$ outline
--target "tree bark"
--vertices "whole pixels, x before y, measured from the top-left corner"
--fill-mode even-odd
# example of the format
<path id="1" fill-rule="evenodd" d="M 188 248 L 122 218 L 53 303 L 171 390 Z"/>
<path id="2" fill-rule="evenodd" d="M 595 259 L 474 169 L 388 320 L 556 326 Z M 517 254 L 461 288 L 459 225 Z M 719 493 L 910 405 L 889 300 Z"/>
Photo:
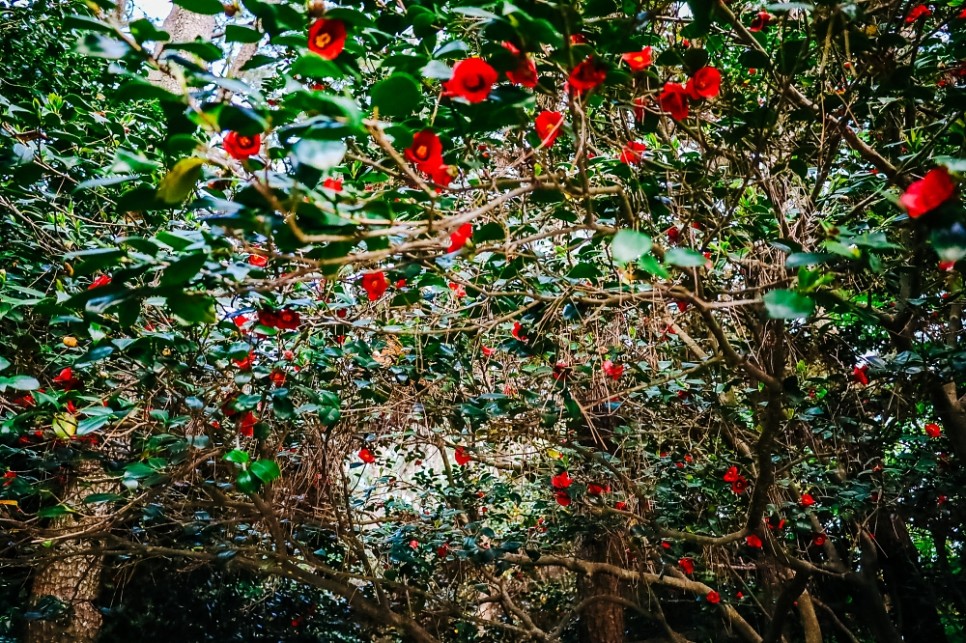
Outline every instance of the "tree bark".
<path id="1" fill-rule="evenodd" d="M 579 600 L 584 605 L 579 618 L 580 639 L 581 643 L 619 643 L 625 640 L 625 619 L 624 606 L 616 602 L 598 597 L 623 597 L 620 579 L 610 575 L 600 573 L 586 576 L 579 576 L 577 582 Z M 604 534 L 597 538 L 588 537 L 581 547 L 580 558 L 587 561 L 608 563 L 620 565 L 620 540 L 616 534 Z"/>
<path id="2" fill-rule="evenodd" d="M 31 592 L 31 602 L 34 606 L 44 597 L 54 597 L 70 608 L 62 617 L 49 620 L 36 620 L 28 623 L 25 643 L 93 643 L 99 634 L 102 623 L 102 615 L 94 603 L 100 592 L 103 566 L 103 555 L 88 553 L 97 543 L 89 539 L 66 539 L 50 551 L 52 560 L 41 567 L 34 577 Z M 115 483 L 110 480 L 89 485 L 83 482 L 89 475 L 102 475 L 98 462 L 86 459 L 79 466 L 77 471 L 72 472 L 65 491 L 64 504 L 70 507 L 82 507 L 84 498 L 91 493 L 105 493 L 113 491 Z M 52 530 L 66 534 L 85 530 L 97 524 L 110 511 L 108 503 L 93 505 L 95 511 L 77 521 L 71 514 L 55 518 Z"/>
<path id="3" fill-rule="evenodd" d="M 198 38 L 205 40 L 210 40 L 214 32 L 215 26 L 215 16 L 198 14 L 188 11 L 175 4 L 162 25 L 162 29 L 170 34 L 172 42 L 190 42 Z M 175 94 L 183 94 L 182 81 L 179 74 L 165 73 L 153 69 L 149 75 L 150 81 L 159 85 L 166 90 Z M 163 46 L 159 44 L 155 52 L 156 57 L 161 53 Z"/>

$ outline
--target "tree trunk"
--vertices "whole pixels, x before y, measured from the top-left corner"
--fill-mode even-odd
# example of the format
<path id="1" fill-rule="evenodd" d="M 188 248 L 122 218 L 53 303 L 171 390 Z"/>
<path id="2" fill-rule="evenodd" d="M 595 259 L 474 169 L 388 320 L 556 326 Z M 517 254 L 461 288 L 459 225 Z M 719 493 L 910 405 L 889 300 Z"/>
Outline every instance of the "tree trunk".
<path id="1" fill-rule="evenodd" d="M 188 11 L 175 4 L 163 23 L 162 29 L 170 34 L 172 43 L 190 42 L 198 38 L 205 40 L 210 40 L 214 32 L 215 26 L 215 16 L 198 14 Z M 153 69 L 149 75 L 150 81 L 159 85 L 166 90 L 175 94 L 183 94 L 183 89 L 180 74 L 164 73 Z M 159 55 L 163 49 L 163 45 L 158 45 L 155 55 Z"/>
<path id="2" fill-rule="evenodd" d="M 624 605 L 602 597 L 623 598 L 621 583 L 616 577 L 603 574 L 597 574 L 592 576 L 580 576 L 577 581 L 578 597 L 583 606 L 579 618 L 580 639 L 581 643 L 619 643 L 624 641 L 625 629 Z M 621 542 L 616 534 L 603 534 L 596 538 L 589 537 L 581 546 L 580 558 L 587 561 L 608 563 L 620 565 Z"/>
<path id="3" fill-rule="evenodd" d="M 36 620 L 28 623 L 25 643 L 91 643 L 97 639 L 102 623 L 102 615 L 94 603 L 100 592 L 103 566 L 103 555 L 86 552 L 97 546 L 97 542 L 89 538 L 60 540 L 50 551 L 51 560 L 40 568 L 34 577 L 31 592 L 31 604 L 36 605 L 43 597 L 53 597 L 67 606 L 68 610 L 63 616 L 49 620 Z M 95 460 L 84 460 L 70 476 L 63 501 L 68 507 L 81 508 L 85 497 L 94 493 L 107 493 L 115 491 L 115 483 L 110 480 L 89 484 L 84 481 L 91 476 L 104 476 L 99 465 Z M 94 511 L 78 521 L 72 513 L 54 519 L 51 529 L 59 535 L 88 531 L 110 512 L 109 503 L 90 505 Z"/>

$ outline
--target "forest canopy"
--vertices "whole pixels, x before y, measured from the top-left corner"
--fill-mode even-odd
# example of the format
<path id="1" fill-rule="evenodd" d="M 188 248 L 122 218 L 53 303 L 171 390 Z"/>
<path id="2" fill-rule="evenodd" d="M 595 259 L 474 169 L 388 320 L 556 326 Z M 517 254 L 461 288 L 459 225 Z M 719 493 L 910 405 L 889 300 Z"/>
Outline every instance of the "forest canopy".
<path id="1" fill-rule="evenodd" d="M 962 322 L 966 232 L 960 182 L 966 171 L 966 5 L 875 0 L 856 2 L 442 0 L 177 0 L 163 23 L 109 0 L 0 1 L 0 640 L 65 641 L 552 641 L 941 642 L 966 638 L 963 483 L 966 452 L 966 355 Z"/>

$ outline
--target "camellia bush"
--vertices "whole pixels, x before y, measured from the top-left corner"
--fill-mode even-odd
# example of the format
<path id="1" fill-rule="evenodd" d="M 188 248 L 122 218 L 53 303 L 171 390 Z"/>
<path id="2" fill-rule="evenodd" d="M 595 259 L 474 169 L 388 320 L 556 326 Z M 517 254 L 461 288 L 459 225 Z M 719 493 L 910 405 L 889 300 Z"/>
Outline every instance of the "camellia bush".
<path id="1" fill-rule="evenodd" d="M 680 3 L 430 0 L 329 2 L 179 0 L 162 26 L 104 0 L 74 2 L 0 2 L 0 524 L 3 528 L 0 632 L 29 641 L 152 639 L 230 640 L 421 641 L 956 641 L 966 637 L 963 486 L 966 451 L 966 352 L 962 317 L 966 219 L 958 183 L 966 168 L 966 7 L 891 1 L 757 3 L 696 0 Z"/>

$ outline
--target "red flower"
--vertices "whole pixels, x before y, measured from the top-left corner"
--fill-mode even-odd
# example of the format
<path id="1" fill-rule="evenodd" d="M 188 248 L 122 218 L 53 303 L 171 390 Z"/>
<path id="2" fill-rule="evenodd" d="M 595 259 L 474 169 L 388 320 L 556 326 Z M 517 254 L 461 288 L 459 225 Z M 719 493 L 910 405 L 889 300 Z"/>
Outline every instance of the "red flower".
<path id="1" fill-rule="evenodd" d="M 226 152 L 233 158 L 237 160 L 244 160 L 259 153 L 261 146 L 261 140 L 260 135 L 249 136 L 241 135 L 234 131 L 230 131 L 225 134 L 223 141 L 223 146 Z"/>
<path id="2" fill-rule="evenodd" d="M 692 77 L 688 82 L 686 87 L 688 95 L 695 100 L 712 98 L 720 94 L 721 74 L 717 69 L 712 67 L 702 67 L 696 71 Z"/>
<path id="3" fill-rule="evenodd" d="M 382 271 L 377 271 L 364 274 L 362 280 L 362 287 L 366 292 L 369 300 L 374 301 L 378 300 L 384 294 L 388 288 L 389 283 Z"/>
<path id="4" fill-rule="evenodd" d="M 584 44 L 588 43 L 588 39 L 585 35 L 578 33 L 571 35 L 569 39 L 571 44 Z"/>
<path id="5" fill-rule="evenodd" d="M 610 360 L 605 360 L 602 366 L 602 369 L 605 375 L 616 381 L 620 379 L 624 370 L 624 366 L 615 364 Z"/>
<path id="6" fill-rule="evenodd" d="M 459 466 L 467 465 L 472 459 L 462 446 L 460 446 L 455 449 L 454 456 L 456 461 Z"/>
<path id="7" fill-rule="evenodd" d="M 731 466 L 728 470 L 724 476 L 723 475 L 723 480 L 730 483 L 735 481 L 739 479 L 740 477 L 737 466 Z"/>
<path id="8" fill-rule="evenodd" d="M 939 207 L 953 196 L 955 187 L 949 174 L 945 167 L 939 167 L 929 171 L 923 179 L 913 182 L 899 199 L 900 204 L 904 207 L 911 218 L 917 218 Z"/>
<path id="9" fill-rule="evenodd" d="M 563 122 L 563 116 L 561 113 L 552 111 L 543 111 L 535 118 L 535 128 L 537 133 L 541 140 L 542 147 L 551 147 L 554 143 L 561 130 Z"/>
<path id="10" fill-rule="evenodd" d="M 343 188 L 343 183 L 341 179 L 340 179 L 330 177 L 325 179 L 322 186 L 324 189 L 328 189 L 335 192 L 342 192 Z"/>
<path id="11" fill-rule="evenodd" d="M 483 346 L 481 350 L 484 356 L 489 357 L 493 355 L 496 351 L 496 349 L 484 346 Z"/>
<path id="12" fill-rule="evenodd" d="M 685 120 L 689 115 L 688 98 L 689 90 L 684 86 L 677 83 L 669 82 L 665 84 L 664 89 L 657 99 L 662 110 L 670 114 L 675 121 Z"/>
<path id="13" fill-rule="evenodd" d="M 589 56 L 576 66 L 570 73 L 568 80 L 568 85 L 571 90 L 579 94 L 593 89 L 600 85 L 606 78 L 606 70 L 593 56 Z"/>
<path id="14" fill-rule="evenodd" d="M 451 291 L 452 290 L 455 297 L 457 298 L 461 298 L 466 296 L 466 291 L 464 286 L 460 284 L 451 281 L 448 285 Z"/>
<path id="15" fill-rule="evenodd" d="M 942 272 L 952 272 L 955 268 L 956 261 L 938 261 L 938 270 Z"/>
<path id="16" fill-rule="evenodd" d="M 766 520 L 766 524 L 770 530 L 780 530 L 784 528 L 786 521 L 778 516 L 771 516 Z"/>
<path id="17" fill-rule="evenodd" d="M 52 379 L 52 383 L 56 385 L 63 390 L 67 391 L 77 387 L 79 380 L 73 377 L 72 370 L 69 366 L 60 371 L 60 373 Z"/>
<path id="18" fill-rule="evenodd" d="M 268 257 L 262 255 L 254 254 L 250 254 L 248 258 L 248 263 L 253 266 L 258 267 L 265 267 L 268 262 Z"/>
<path id="19" fill-rule="evenodd" d="M 258 319 L 260 324 L 267 327 L 285 330 L 292 330 L 297 329 L 300 323 L 300 317 L 298 313 L 287 308 L 276 312 L 266 309 L 262 309 L 258 311 Z"/>
<path id="20" fill-rule="evenodd" d="M 927 423 L 924 428 L 926 434 L 931 438 L 936 438 L 940 437 L 941 433 L 941 428 L 938 424 L 934 423 Z"/>
<path id="21" fill-rule="evenodd" d="M 248 355 L 244 358 L 240 360 L 231 360 L 241 371 L 250 370 L 253 364 L 255 357 L 254 351 L 250 351 Z"/>
<path id="22" fill-rule="evenodd" d="M 731 490 L 735 493 L 740 495 L 744 493 L 748 486 L 747 480 L 743 476 L 739 476 L 736 480 L 731 483 Z"/>
<path id="23" fill-rule="evenodd" d="M 587 487 L 587 494 L 597 496 L 606 494 L 611 492 L 611 489 L 609 485 L 601 485 L 597 483 L 590 483 Z"/>
<path id="24" fill-rule="evenodd" d="M 644 120 L 645 113 L 644 106 L 645 108 L 646 98 L 642 96 L 634 99 L 633 102 L 634 111 L 636 120 L 640 122 Z"/>
<path id="25" fill-rule="evenodd" d="M 373 463 L 376 459 L 374 454 L 367 448 L 362 448 L 358 453 L 358 458 L 364 462 L 364 463 L 369 464 Z"/>
<path id="26" fill-rule="evenodd" d="M 678 565 L 687 576 L 693 574 L 695 567 L 692 559 L 688 557 L 683 557 L 678 560 Z"/>
<path id="27" fill-rule="evenodd" d="M 672 546 L 670 542 L 666 541 L 662 541 L 661 543 L 661 547 L 666 550 L 670 550 Z"/>
<path id="28" fill-rule="evenodd" d="M 514 325 L 511 334 L 514 338 L 522 342 L 527 342 L 528 338 L 522 334 L 522 324 L 519 322 L 514 322 Z"/>
<path id="29" fill-rule="evenodd" d="M 269 376 L 269 378 L 273 385 L 277 387 L 281 387 L 285 384 L 286 378 L 286 374 L 282 371 L 278 369 L 274 369 Z"/>
<path id="30" fill-rule="evenodd" d="M 497 82 L 498 75 L 495 69 L 479 57 L 473 57 L 460 61 L 455 65 L 451 79 L 444 84 L 445 95 L 462 97 L 471 103 L 478 103 L 487 99 L 493 84 Z"/>
<path id="31" fill-rule="evenodd" d="M 683 313 L 687 311 L 690 302 L 686 300 L 677 300 L 676 303 L 679 312 Z"/>
<path id="32" fill-rule="evenodd" d="M 863 385 L 869 385 L 868 369 L 868 365 L 863 365 L 854 367 L 853 372 L 853 378 L 858 382 Z"/>
<path id="33" fill-rule="evenodd" d="M 957 19 L 966 19 L 966 7 L 957 14 Z"/>
<path id="34" fill-rule="evenodd" d="M 932 15 L 932 11 L 925 5 L 921 4 L 915 7 L 910 11 L 905 20 L 907 24 L 915 22 L 921 18 L 924 18 Z"/>
<path id="35" fill-rule="evenodd" d="M 813 544 L 816 546 L 822 546 L 826 543 L 827 539 L 826 534 L 816 534 L 813 539 Z"/>
<path id="36" fill-rule="evenodd" d="M 640 72 L 652 64 L 652 47 L 649 46 L 638 52 L 629 52 L 622 55 L 622 60 L 627 63 L 631 70 Z"/>
<path id="37" fill-rule="evenodd" d="M 761 549 L 763 545 L 762 541 L 756 534 L 751 534 L 745 537 L 746 543 L 749 547 L 757 549 Z"/>
<path id="38" fill-rule="evenodd" d="M 624 146 L 619 156 L 620 162 L 630 165 L 639 163 L 642 159 L 642 153 L 647 149 L 645 144 L 635 141 L 629 141 Z"/>
<path id="39" fill-rule="evenodd" d="M 676 244 L 680 242 L 681 235 L 681 231 L 676 226 L 672 226 L 665 231 L 669 243 Z"/>
<path id="40" fill-rule="evenodd" d="M 765 30 L 773 17 L 766 11 L 760 11 L 753 20 L 749 30 L 753 32 L 759 32 Z"/>
<path id="41" fill-rule="evenodd" d="M 310 27 L 308 38 L 308 46 L 310 50 L 327 60 L 334 60 L 344 49 L 347 34 L 345 25 L 341 20 L 320 18 Z"/>
<path id="42" fill-rule="evenodd" d="M 440 139 L 432 130 L 426 129 L 414 135 L 412 145 L 405 150 L 405 155 L 408 160 L 414 163 L 419 170 L 428 174 L 432 174 L 443 164 L 442 155 L 442 145 Z"/>
<path id="43" fill-rule="evenodd" d="M 244 332 L 243 329 L 246 324 L 250 321 L 246 315 L 240 314 L 235 316 L 232 320 L 234 324 L 240 331 Z"/>
<path id="44" fill-rule="evenodd" d="M 449 165 L 441 164 L 436 169 L 429 173 L 432 181 L 437 184 L 436 191 L 437 193 L 441 193 L 444 187 L 448 187 L 453 180 L 456 171 L 454 167 Z"/>
<path id="45" fill-rule="evenodd" d="M 555 501 L 560 505 L 565 507 L 570 505 L 572 501 L 569 495 L 566 491 L 556 491 L 554 495 L 555 497 Z"/>
<path id="46" fill-rule="evenodd" d="M 89 285 L 88 290 L 94 289 L 100 287 L 110 284 L 112 279 L 110 275 L 100 275 Z"/>
<path id="47" fill-rule="evenodd" d="M 814 505 L 816 501 L 814 499 L 809 493 L 803 493 L 800 500 L 800 504 L 805 507 L 809 507 Z"/>
<path id="48" fill-rule="evenodd" d="M 716 604 L 720 603 L 720 596 L 718 592 L 713 590 L 709 591 L 705 598 L 708 602 L 712 604 Z"/>
<path id="49" fill-rule="evenodd" d="M 36 406 L 36 401 L 32 394 L 28 393 L 23 394 L 23 395 L 13 398 L 12 403 L 21 406 L 25 408 L 30 408 Z"/>
<path id="50" fill-rule="evenodd" d="M 254 426 L 258 421 L 255 415 L 249 410 L 239 421 L 239 433 L 245 437 L 252 437 L 254 433 Z"/>
<path id="51" fill-rule="evenodd" d="M 436 552 L 438 557 L 443 558 L 447 556 L 448 552 L 448 546 L 445 542 L 444 544 L 437 548 Z"/>
<path id="52" fill-rule="evenodd" d="M 566 379 L 569 374 L 570 368 L 569 364 L 564 361 L 559 361 L 554 364 L 552 376 L 555 380 L 559 381 L 563 379 Z"/>
<path id="53" fill-rule="evenodd" d="M 626 511 L 628 507 L 627 503 L 624 501 L 619 501 L 615 503 L 614 508 L 621 511 Z"/>
<path id="54" fill-rule="evenodd" d="M 565 471 L 556 475 L 551 478 L 551 484 L 554 489 L 566 489 L 571 485 L 573 481 L 569 475 L 569 472 Z"/>
<path id="55" fill-rule="evenodd" d="M 471 239 L 473 232 L 472 224 L 468 223 L 465 223 L 455 232 L 450 235 L 451 243 L 447 251 L 449 253 L 455 252 L 463 248 L 469 239 Z"/>
<path id="56" fill-rule="evenodd" d="M 535 62 L 521 52 L 521 50 L 509 42 L 502 42 L 503 47 L 512 53 L 516 59 L 518 66 L 514 69 L 506 72 L 507 77 L 511 82 L 528 88 L 532 88 L 536 86 L 538 81 L 538 75 Z"/>

